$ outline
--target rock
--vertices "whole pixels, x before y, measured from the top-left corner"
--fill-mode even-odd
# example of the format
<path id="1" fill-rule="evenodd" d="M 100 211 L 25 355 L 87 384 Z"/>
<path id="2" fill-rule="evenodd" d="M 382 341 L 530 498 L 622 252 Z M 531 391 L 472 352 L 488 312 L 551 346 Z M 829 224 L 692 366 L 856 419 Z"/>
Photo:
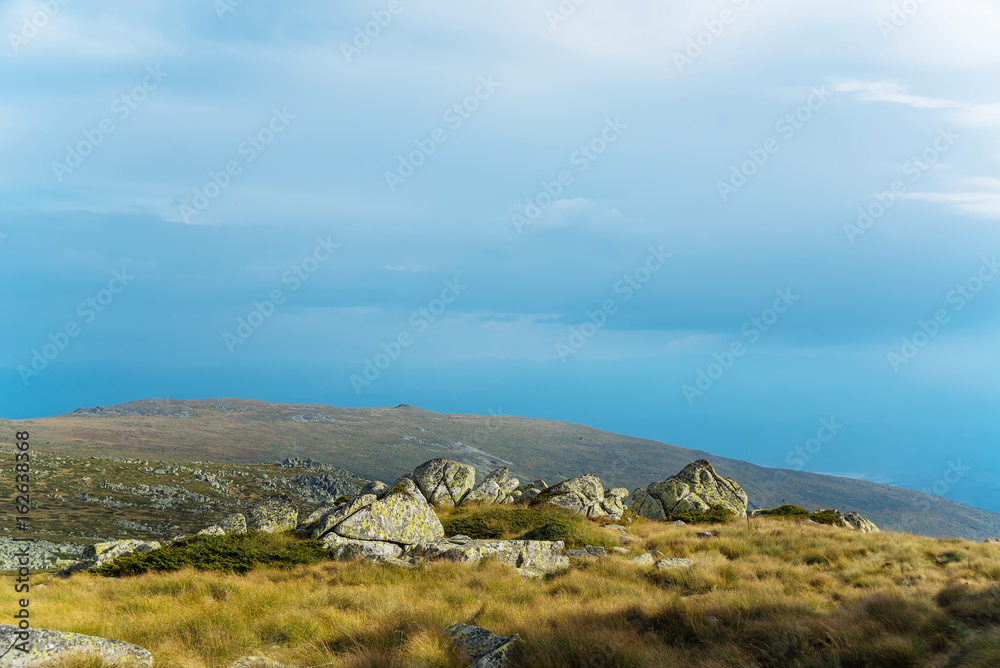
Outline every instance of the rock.
<path id="1" fill-rule="evenodd" d="M 653 555 L 647 552 L 632 559 L 631 563 L 642 566 L 653 566 L 656 561 Z"/>
<path id="2" fill-rule="evenodd" d="M 992 538 L 988 538 L 983 542 L 986 544 L 1000 544 L 1000 539 Z"/>
<path id="3" fill-rule="evenodd" d="M 552 506 L 564 508 L 573 512 L 591 518 L 601 518 L 606 517 L 616 521 L 621 517 L 624 507 L 615 515 L 605 509 L 605 496 L 604 489 L 598 476 L 590 474 L 564 481 L 539 493 L 530 503 L 534 506 Z"/>
<path id="4" fill-rule="evenodd" d="M 698 538 L 705 539 L 709 539 L 714 538 L 716 537 L 714 533 L 710 532 L 700 532 L 696 534 L 697 539 Z"/>
<path id="5" fill-rule="evenodd" d="M 16 541 L 11 538 L 0 536 L 0 570 L 14 570 L 26 566 L 33 570 L 37 570 L 63 567 L 79 560 L 84 546 L 64 542 L 58 543 L 35 539 L 31 541 Z M 28 563 L 23 563 L 21 559 L 26 559 Z"/>
<path id="6" fill-rule="evenodd" d="M 85 547 L 82 556 L 84 561 L 92 561 L 96 567 L 110 562 L 119 557 L 131 555 L 137 553 L 149 552 L 160 548 L 161 544 L 155 541 L 149 542 L 133 539 L 98 543 Z"/>
<path id="7" fill-rule="evenodd" d="M 332 531 L 337 525 L 360 510 L 369 506 L 377 500 L 375 494 L 366 494 L 357 496 L 353 499 L 330 510 L 318 520 L 315 523 L 310 535 L 314 539 L 318 539 Z"/>
<path id="8" fill-rule="evenodd" d="M 513 502 L 512 494 L 517 491 L 519 480 L 509 478 L 509 468 L 501 467 L 487 475 L 481 483 L 466 494 L 460 503 L 464 505 L 473 503 L 488 504 L 504 504 Z"/>
<path id="9" fill-rule="evenodd" d="M 880 532 L 880 529 L 871 521 L 855 511 L 851 511 L 843 515 L 844 522 L 849 526 L 863 533 L 873 533 Z"/>
<path id="10" fill-rule="evenodd" d="M 628 499 L 626 505 L 634 513 L 652 519 L 666 519 L 678 513 L 690 510 L 706 511 L 714 507 L 724 507 L 739 517 L 746 517 L 748 501 L 748 495 L 735 480 L 718 475 L 711 464 L 703 459 L 690 464 L 676 475 L 661 482 L 649 485 L 645 490 L 636 489 Z"/>
<path id="11" fill-rule="evenodd" d="M 671 523 L 674 525 L 677 526 L 686 526 L 687 524 L 685 521 L 681 520 L 677 520 Z"/>
<path id="12" fill-rule="evenodd" d="M 298 511 L 294 502 L 286 496 L 282 494 L 270 496 L 255 503 L 248 507 L 243 513 L 245 517 L 248 531 L 257 531 L 271 533 L 295 529 L 297 525 Z"/>
<path id="13" fill-rule="evenodd" d="M 7 651 L 0 659 L 0 667 L 18 668 L 41 665 L 56 660 L 64 659 L 70 654 L 86 654 L 110 663 L 116 663 L 128 666 L 152 666 L 154 661 L 150 652 L 134 644 L 92 636 L 37 628 L 28 630 L 27 653 L 11 647 L 16 643 L 25 642 L 19 634 L 23 632 L 20 628 L 12 625 L 0 625 L 0 642 Z"/>
<path id="14" fill-rule="evenodd" d="M 508 665 L 510 652 L 515 643 L 520 639 L 518 635 L 503 637 L 482 628 L 462 623 L 457 623 L 445 629 L 454 644 L 455 643 L 470 662 L 469 668 L 504 668 Z"/>
<path id="15" fill-rule="evenodd" d="M 390 487 L 384 483 L 376 480 L 369 483 L 364 486 L 359 493 L 359 497 L 361 495 L 371 494 L 380 499 L 389 493 Z"/>
<path id="16" fill-rule="evenodd" d="M 321 540 L 330 549 L 332 559 L 339 561 L 346 561 L 362 559 L 375 560 L 382 558 L 400 558 L 403 552 L 403 548 L 396 544 L 382 541 L 364 541 L 343 538 L 334 533 L 329 533 Z"/>
<path id="17" fill-rule="evenodd" d="M 198 535 L 224 535 L 243 534 L 247 533 L 247 524 L 246 517 L 240 513 L 235 513 L 224 518 L 217 523 L 198 532 Z"/>
<path id="18" fill-rule="evenodd" d="M 445 459 L 434 459 L 423 464 L 415 469 L 412 476 L 420 490 L 431 505 L 453 507 L 459 505 L 464 497 L 475 486 L 475 470 L 472 466 Z"/>
<path id="19" fill-rule="evenodd" d="M 604 499 L 602 506 L 608 517 L 616 521 L 621 518 L 625 510 L 624 502 L 630 494 L 626 488 L 613 488 L 604 490 Z"/>
<path id="20" fill-rule="evenodd" d="M 605 529 L 616 531 L 623 533 L 628 532 L 625 526 L 614 524 L 604 525 Z"/>
<path id="21" fill-rule="evenodd" d="M 563 555 L 564 543 L 560 541 L 502 540 L 464 540 L 458 543 L 450 541 L 443 541 L 427 544 L 419 544 L 407 549 L 405 555 L 411 557 L 421 557 L 431 560 L 443 559 L 465 563 L 477 563 L 487 558 L 516 568 L 538 573 L 550 572 L 569 566 L 569 560 Z"/>
<path id="22" fill-rule="evenodd" d="M 520 503 L 529 503 L 543 491 L 549 487 L 543 480 L 537 480 L 533 482 L 520 485 L 516 491 L 518 493 L 517 500 Z"/>
<path id="23" fill-rule="evenodd" d="M 421 503 L 428 503 L 427 499 L 421 491 L 411 474 L 406 474 L 398 479 L 388 493 L 402 493 Z"/>
<path id="24" fill-rule="evenodd" d="M 627 555 L 632 552 L 628 548 L 620 547 L 610 547 L 610 551 L 616 554 L 623 555 Z"/>
<path id="25" fill-rule="evenodd" d="M 267 658 L 261 657 L 243 657 L 230 664 L 228 668 L 297 668 L 294 666 L 279 663 Z"/>
<path id="26" fill-rule="evenodd" d="M 687 567 L 693 565 L 693 560 L 684 558 L 664 558 L 654 562 L 654 568 L 658 570 L 664 570 L 682 567 Z"/>
<path id="27" fill-rule="evenodd" d="M 652 550 L 648 553 L 651 554 L 654 558 L 655 559 L 659 559 L 664 557 L 665 555 L 661 552 L 657 550 Z"/>
<path id="28" fill-rule="evenodd" d="M 444 530 L 440 521 L 428 503 L 419 501 L 409 494 L 395 489 L 391 493 L 356 512 L 339 523 L 332 531 L 345 538 L 360 540 L 384 541 L 405 545 L 411 545 L 419 543 L 431 543 L 444 539 Z"/>

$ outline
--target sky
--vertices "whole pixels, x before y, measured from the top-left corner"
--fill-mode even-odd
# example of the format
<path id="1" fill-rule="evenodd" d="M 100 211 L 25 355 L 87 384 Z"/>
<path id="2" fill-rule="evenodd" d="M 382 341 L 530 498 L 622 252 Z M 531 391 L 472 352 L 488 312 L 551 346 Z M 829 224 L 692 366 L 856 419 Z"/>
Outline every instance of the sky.
<path id="1" fill-rule="evenodd" d="M 0 295 L 0 417 L 22 419 L 151 397 L 183 399 L 227 397 L 346 406 L 414 405 L 439 412 L 516 415 L 576 422 L 758 463 L 895 484 L 1000 512 L 1000 357 L 995 350 L 1000 328 L 1000 79 L 1000 6 L 989 0 L 814 0 L 457 2 L 243 3 L 236 0 L 136 0 L 131 3 L 10 0 L 0 6 Z"/>

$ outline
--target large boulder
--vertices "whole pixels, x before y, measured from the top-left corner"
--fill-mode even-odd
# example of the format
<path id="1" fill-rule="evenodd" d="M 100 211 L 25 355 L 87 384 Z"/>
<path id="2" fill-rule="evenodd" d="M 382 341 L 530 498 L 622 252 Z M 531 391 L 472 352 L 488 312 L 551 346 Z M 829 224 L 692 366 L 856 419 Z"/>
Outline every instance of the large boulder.
<path id="1" fill-rule="evenodd" d="M 332 559 L 339 561 L 347 561 L 363 559 L 375 561 L 388 558 L 397 559 L 402 555 L 403 548 L 396 544 L 382 541 L 356 540 L 344 538 L 334 533 L 329 533 L 321 540 L 330 550 Z"/>
<path id="2" fill-rule="evenodd" d="M 513 502 L 512 494 L 518 489 L 519 481 L 515 478 L 509 478 L 509 468 L 501 467 L 487 475 L 481 483 L 466 494 L 461 502 L 463 505 L 475 503 L 484 504 L 505 504 Z"/>
<path id="3" fill-rule="evenodd" d="M 434 542 L 445 537 L 442 524 L 428 503 L 417 499 L 404 483 L 400 483 L 384 497 L 359 510 L 342 521 L 333 528 L 334 532 L 341 537 L 359 540 L 380 541 L 409 545 L 424 542 Z"/>
<path id="4" fill-rule="evenodd" d="M 570 479 L 548 488 L 538 493 L 530 503 L 534 506 L 551 506 L 560 507 L 590 518 L 607 518 L 617 521 L 624 510 L 621 502 L 615 503 L 615 498 L 622 495 L 616 489 L 610 501 L 606 502 L 605 490 L 598 476 L 591 474 Z"/>
<path id="5" fill-rule="evenodd" d="M 0 658 L 0 668 L 24 668 L 67 659 L 73 655 L 87 655 L 101 660 L 105 663 L 126 666 L 153 666 L 153 659 L 150 652 L 134 644 L 92 636 L 37 628 L 24 630 L 12 625 L 0 625 L 0 644 L 7 650 Z M 23 644 L 27 651 L 21 651 L 18 646 Z"/>
<path id="6" fill-rule="evenodd" d="M 461 651 L 465 658 L 470 661 L 469 668 L 504 668 L 509 665 L 511 650 L 520 638 L 517 634 L 506 637 L 501 636 L 482 628 L 462 623 L 457 623 L 445 629 L 452 641 Z"/>
<path id="7" fill-rule="evenodd" d="M 211 526 L 198 532 L 198 535 L 211 535 L 215 536 L 224 535 L 243 534 L 247 533 L 247 521 L 245 516 L 241 513 L 237 513 L 228 516 Z"/>
<path id="8" fill-rule="evenodd" d="M 84 561 L 92 562 L 96 567 L 109 563 L 119 557 L 127 556 L 138 553 L 149 552 L 160 548 L 161 544 L 156 541 L 145 541 L 133 539 L 104 542 L 85 546 L 82 556 Z"/>
<path id="9" fill-rule="evenodd" d="M 475 486 L 475 470 L 472 466 L 445 459 L 435 459 L 424 463 L 415 469 L 411 476 L 427 501 L 435 506 L 442 506 L 453 507 L 459 505 L 464 497 Z"/>
<path id="10" fill-rule="evenodd" d="M 855 511 L 851 511 L 844 514 L 843 519 L 848 526 L 863 533 L 873 533 L 880 532 L 880 529 L 870 520 Z"/>
<path id="11" fill-rule="evenodd" d="M 733 479 L 721 477 L 714 469 L 710 462 L 702 459 L 690 464 L 676 475 L 661 482 L 650 484 L 645 490 L 636 489 L 626 501 L 627 507 L 634 513 L 650 519 L 665 519 L 685 511 L 707 511 L 714 507 L 721 507 L 731 511 L 738 517 L 745 517 L 747 512 L 748 496 L 741 486 Z"/>
<path id="12" fill-rule="evenodd" d="M 405 550 L 405 555 L 412 558 L 420 557 L 430 560 L 447 560 L 464 563 L 478 563 L 486 558 L 516 568 L 524 574 L 531 575 L 551 572 L 570 565 L 567 557 L 563 556 L 564 545 L 563 541 L 507 540 L 476 540 L 459 537 L 455 537 L 450 540 L 412 546 Z"/>
<path id="13" fill-rule="evenodd" d="M 369 506 L 377 500 L 376 496 L 372 494 L 362 494 L 347 502 L 333 508 L 319 519 L 315 521 L 311 534 L 312 539 L 318 539 L 332 531 L 333 528 L 358 511 Z"/>
<path id="14" fill-rule="evenodd" d="M 296 528 L 298 516 L 297 505 L 288 497 L 281 494 L 267 497 L 251 505 L 243 513 L 245 518 L 248 531 L 255 531 L 273 533 Z"/>
<path id="15" fill-rule="evenodd" d="M 543 491 L 549 487 L 543 480 L 537 480 L 533 482 L 521 484 L 512 495 L 514 501 L 520 503 L 529 503 Z"/>

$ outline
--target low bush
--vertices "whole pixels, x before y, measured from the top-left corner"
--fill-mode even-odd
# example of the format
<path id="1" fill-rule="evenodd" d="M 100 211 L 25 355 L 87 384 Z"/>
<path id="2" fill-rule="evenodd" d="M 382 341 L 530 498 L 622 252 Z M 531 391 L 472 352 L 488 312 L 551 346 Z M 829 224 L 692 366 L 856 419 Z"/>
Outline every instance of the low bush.
<path id="1" fill-rule="evenodd" d="M 673 521 L 681 520 L 689 524 L 723 524 L 733 522 L 736 518 L 735 513 L 721 506 L 714 506 L 705 511 L 695 510 L 688 510 L 673 514 L 669 519 Z"/>
<path id="2" fill-rule="evenodd" d="M 460 534 L 475 539 L 563 540 L 571 548 L 593 545 L 608 547 L 616 545 L 609 533 L 601 529 L 598 524 L 564 509 L 552 507 L 530 507 L 515 505 L 501 505 L 437 510 L 447 536 Z"/>
<path id="3" fill-rule="evenodd" d="M 90 570 L 97 574 L 108 577 L 120 577 L 137 575 L 149 572 L 168 572 L 190 567 L 200 570 L 230 572 L 242 574 L 260 566 L 269 566 L 281 568 L 330 560 L 329 550 L 319 541 L 303 539 L 287 533 L 255 533 L 218 536 L 196 536 L 178 541 L 156 550 L 118 558 L 109 563 Z"/>

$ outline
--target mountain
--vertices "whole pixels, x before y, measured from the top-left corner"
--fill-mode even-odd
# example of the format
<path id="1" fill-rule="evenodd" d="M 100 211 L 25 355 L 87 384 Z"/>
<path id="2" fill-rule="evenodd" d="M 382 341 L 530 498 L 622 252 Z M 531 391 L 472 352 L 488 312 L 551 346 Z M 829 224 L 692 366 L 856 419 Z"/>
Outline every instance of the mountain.
<path id="1" fill-rule="evenodd" d="M 737 479 L 750 495 L 751 507 L 772 507 L 785 504 L 859 511 L 884 529 L 941 537 L 960 537 L 977 540 L 1000 535 L 1000 515 L 910 490 L 846 478 L 770 468 L 650 440 L 619 435 L 576 424 L 503 415 L 491 416 L 434 413 L 403 404 L 393 408 L 343 408 L 315 405 L 288 405 L 236 399 L 183 400 L 148 399 L 114 406 L 79 409 L 63 416 L 3 422 L 7 430 L 29 430 L 35 450 L 75 458 L 97 456 L 244 466 L 278 462 L 288 458 L 329 463 L 364 478 L 391 481 L 429 459 L 443 457 L 474 465 L 481 476 L 499 466 L 508 466 L 514 476 L 524 480 L 543 479 L 550 484 L 584 473 L 597 473 L 607 487 L 637 488 L 665 479 L 696 459 L 710 459 L 720 474 Z"/>

